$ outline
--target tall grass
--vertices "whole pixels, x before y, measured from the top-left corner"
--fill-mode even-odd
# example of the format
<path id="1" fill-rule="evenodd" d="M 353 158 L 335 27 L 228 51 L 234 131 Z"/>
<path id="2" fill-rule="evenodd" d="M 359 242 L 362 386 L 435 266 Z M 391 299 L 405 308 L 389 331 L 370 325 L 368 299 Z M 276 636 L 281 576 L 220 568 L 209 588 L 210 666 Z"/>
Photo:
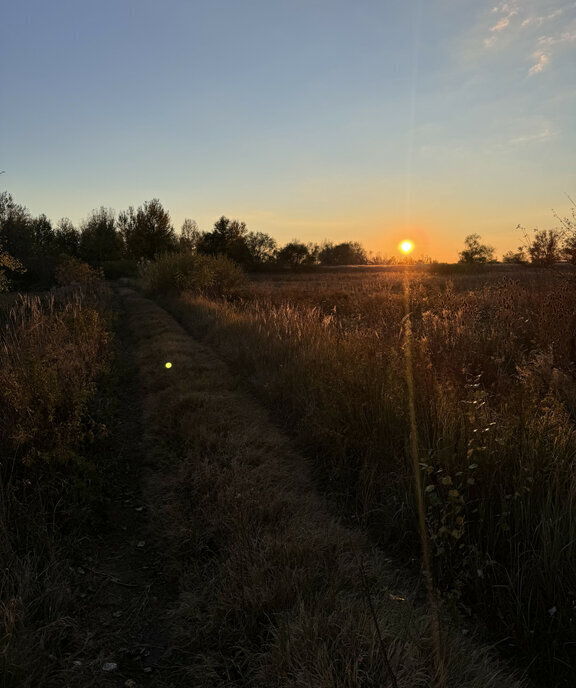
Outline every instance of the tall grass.
<path id="1" fill-rule="evenodd" d="M 494 280 L 462 277 L 449 281 L 420 274 L 413 277 L 409 295 L 418 449 L 426 499 L 426 524 L 432 547 L 435 582 L 453 609 L 478 615 L 500 636 L 511 651 L 518 652 L 559 685 L 576 670 L 576 530 L 574 460 L 576 453 L 574 422 L 576 383 L 574 376 L 576 291 L 566 280 L 512 273 L 517 279 Z M 338 276 L 338 287 L 294 283 L 282 290 L 259 281 L 254 294 L 235 304 L 185 294 L 174 308 L 185 325 L 199 337 L 210 342 L 295 429 L 315 459 L 316 470 L 327 489 L 338 494 L 380 541 L 415 556 L 416 534 L 408 449 L 409 423 L 403 349 L 404 311 L 401 281 L 378 278 L 354 284 L 350 291 Z M 467 288 L 467 279 L 474 279 L 474 289 Z"/>
<path id="2" fill-rule="evenodd" d="M 45 297 L 20 296 L 10 309 L 0 314 L 0 562 L 0 682 L 5 687 L 50 685 L 51 675 L 58 670 L 58 655 L 78 630 L 70 614 L 65 546 L 58 532 L 58 514 L 77 498 L 76 491 L 93 477 L 93 469 L 81 456 L 82 443 L 97 430 L 86 418 L 87 405 L 95 390 L 95 381 L 105 368 L 109 359 L 108 323 L 94 303 L 95 291 L 87 296 L 78 288 L 66 288 Z"/>
<path id="3" fill-rule="evenodd" d="M 132 293 L 126 296 L 127 321 L 135 335 L 135 356 L 139 363 L 144 394 L 144 447 L 153 451 L 161 468 L 151 482 L 155 529 L 164 546 L 164 567 L 178 577 L 178 599 L 170 614 L 175 644 L 180 648 L 178 672 L 182 685 L 212 687 L 235 686 L 301 688 L 332 688 L 442 686 L 449 688 L 491 688 L 523 685 L 478 642 L 468 642 L 459 629 L 451 629 L 442 636 L 445 662 L 442 680 L 434 663 L 429 614 L 418 599 L 417 586 L 406 580 L 390 560 L 368 544 L 365 534 L 337 523 L 312 482 L 308 463 L 270 420 L 266 411 L 243 391 L 218 356 L 188 336 L 167 313 L 152 302 Z M 160 364 L 169 358 L 174 366 L 168 371 Z"/>

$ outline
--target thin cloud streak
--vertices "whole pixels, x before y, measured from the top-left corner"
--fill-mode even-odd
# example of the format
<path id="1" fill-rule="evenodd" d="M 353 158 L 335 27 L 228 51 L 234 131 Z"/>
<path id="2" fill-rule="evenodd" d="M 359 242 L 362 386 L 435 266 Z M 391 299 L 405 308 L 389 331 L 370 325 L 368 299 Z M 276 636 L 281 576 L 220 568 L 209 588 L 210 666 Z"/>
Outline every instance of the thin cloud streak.
<path id="1" fill-rule="evenodd" d="M 537 52 L 532 56 L 538 60 L 528 71 L 528 76 L 533 76 L 543 72 L 549 62 L 549 57 L 546 53 L 542 52 Z"/>
<path id="2" fill-rule="evenodd" d="M 547 141 L 555 137 L 555 132 L 548 128 L 547 128 L 542 131 L 537 133 L 524 135 L 516 138 L 510 139 L 508 143 L 513 146 L 527 143 L 538 142 L 542 142 Z"/>

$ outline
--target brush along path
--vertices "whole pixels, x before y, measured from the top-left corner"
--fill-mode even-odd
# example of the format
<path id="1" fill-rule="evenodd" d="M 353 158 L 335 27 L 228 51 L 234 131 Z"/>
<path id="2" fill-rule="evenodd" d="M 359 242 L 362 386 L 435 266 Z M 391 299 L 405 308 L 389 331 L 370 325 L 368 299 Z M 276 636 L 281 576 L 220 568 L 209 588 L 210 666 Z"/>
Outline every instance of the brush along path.
<path id="1" fill-rule="evenodd" d="M 414 596 L 400 585 L 398 572 L 359 534 L 336 524 L 313 486 L 305 460 L 292 449 L 288 440 L 269 421 L 264 410 L 240 390 L 225 365 L 214 353 L 191 338 L 164 309 L 132 291 L 121 289 L 142 386 L 144 446 L 155 471 L 147 478 L 146 494 L 156 541 L 162 545 L 162 564 L 168 576 L 178 580 L 178 594 L 168 614 L 172 643 L 178 647 L 178 685 L 207 688 L 223 686 L 345 688 L 364 686 L 434 686 L 434 651 L 427 612 L 413 602 Z M 484 651 L 454 632 L 446 632 L 443 644 L 447 686 L 472 687 L 520 686 Z"/>

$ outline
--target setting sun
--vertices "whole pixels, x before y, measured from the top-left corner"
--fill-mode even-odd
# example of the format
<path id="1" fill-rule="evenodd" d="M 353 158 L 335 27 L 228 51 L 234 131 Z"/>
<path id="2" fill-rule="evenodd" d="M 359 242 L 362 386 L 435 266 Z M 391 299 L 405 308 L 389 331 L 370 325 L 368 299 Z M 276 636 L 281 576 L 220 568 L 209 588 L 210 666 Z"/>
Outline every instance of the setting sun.
<path id="1" fill-rule="evenodd" d="M 407 254 L 408 254 L 413 250 L 414 246 L 413 242 L 409 240 L 404 240 L 399 244 L 399 248 L 402 253 Z"/>

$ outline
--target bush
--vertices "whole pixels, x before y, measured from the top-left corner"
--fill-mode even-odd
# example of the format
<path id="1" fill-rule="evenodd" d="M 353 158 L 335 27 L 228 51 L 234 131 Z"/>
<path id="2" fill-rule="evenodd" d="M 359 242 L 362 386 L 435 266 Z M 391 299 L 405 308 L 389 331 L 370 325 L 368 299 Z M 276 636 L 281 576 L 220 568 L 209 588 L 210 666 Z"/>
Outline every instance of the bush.
<path id="1" fill-rule="evenodd" d="M 211 256 L 186 252 L 188 253 L 169 253 L 161 255 L 154 261 L 147 261 L 140 264 L 140 274 L 145 290 L 152 293 L 164 294 L 185 291 L 192 291 L 206 293 L 212 295 L 223 295 L 232 293 L 244 284 L 244 273 L 238 265 L 224 256 Z"/>
<path id="2" fill-rule="evenodd" d="M 92 268 L 86 263 L 82 262 L 75 258 L 71 257 L 65 257 L 56 269 L 55 274 L 56 283 L 61 286 L 78 285 L 82 287 L 91 287 L 101 280 L 102 276 L 100 272 Z"/>

